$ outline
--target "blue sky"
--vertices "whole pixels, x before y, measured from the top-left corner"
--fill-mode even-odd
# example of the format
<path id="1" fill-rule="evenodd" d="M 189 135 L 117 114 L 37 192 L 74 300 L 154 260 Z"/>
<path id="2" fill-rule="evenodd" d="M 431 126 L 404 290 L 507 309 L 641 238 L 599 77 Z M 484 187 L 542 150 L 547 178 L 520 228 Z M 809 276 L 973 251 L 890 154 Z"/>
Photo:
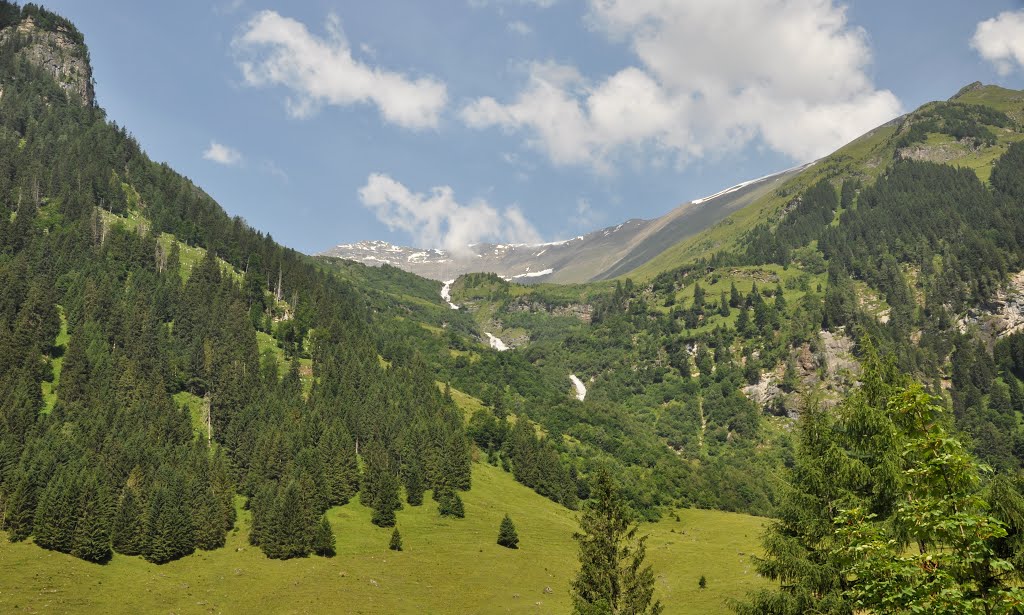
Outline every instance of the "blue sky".
<path id="1" fill-rule="evenodd" d="M 91 50 L 99 102 L 114 121 L 129 128 L 152 158 L 167 162 L 209 192 L 227 210 L 288 245 L 309 253 L 361 239 L 383 239 L 405 245 L 455 248 L 468 242 L 557 240 L 632 218 L 654 218 L 684 201 L 821 156 L 867 129 L 927 101 L 945 98 L 975 79 L 1024 90 L 1024 4 L 1006 1 L 864 0 L 847 5 L 831 0 L 377 0 L 373 2 L 228 0 L 164 2 L 55 0 L 45 5 L 75 21 Z"/>

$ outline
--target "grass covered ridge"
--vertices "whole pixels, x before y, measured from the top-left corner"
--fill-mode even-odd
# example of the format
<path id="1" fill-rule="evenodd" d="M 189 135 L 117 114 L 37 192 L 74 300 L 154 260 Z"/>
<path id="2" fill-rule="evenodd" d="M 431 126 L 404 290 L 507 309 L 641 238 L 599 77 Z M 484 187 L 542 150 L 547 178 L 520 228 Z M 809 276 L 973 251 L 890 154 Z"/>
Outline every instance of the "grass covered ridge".
<path id="1" fill-rule="evenodd" d="M 352 613 L 560 613 L 570 609 L 569 587 L 576 570 L 576 546 L 570 535 L 577 529 L 575 513 L 553 503 L 515 482 L 508 473 L 484 464 L 473 465 L 473 489 L 463 495 L 466 519 L 440 518 L 429 495 L 423 507 L 406 507 L 397 514 L 405 550 L 397 553 L 387 550 L 391 531 L 370 525 L 370 510 L 355 501 L 327 513 L 339 544 L 337 557 L 272 561 L 246 541 L 251 517 L 244 510 L 224 549 L 196 554 L 160 567 L 138 558 L 116 555 L 107 566 L 98 566 L 26 543 L 10 544 L 0 532 L 0 613 L 138 613 L 161 612 L 186 613 L 297 613 L 330 611 Z M 766 584 L 754 572 L 749 556 L 756 552 L 764 519 L 718 511 L 678 510 L 679 522 L 669 515 L 660 523 L 643 525 L 641 532 L 649 535 L 648 558 L 657 576 L 657 594 L 670 614 L 729 613 L 724 601 Z M 512 516 L 520 537 L 520 549 L 511 551 L 495 544 L 500 522 L 506 512 Z M 697 587 L 701 574 L 707 577 L 707 589 Z"/>

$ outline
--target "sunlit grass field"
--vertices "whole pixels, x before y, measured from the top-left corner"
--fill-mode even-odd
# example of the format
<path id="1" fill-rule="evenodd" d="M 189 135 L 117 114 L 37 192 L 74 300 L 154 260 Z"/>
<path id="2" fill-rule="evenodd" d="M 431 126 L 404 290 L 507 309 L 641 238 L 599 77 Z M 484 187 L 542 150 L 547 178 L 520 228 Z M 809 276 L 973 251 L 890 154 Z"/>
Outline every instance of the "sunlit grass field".
<path id="1" fill-rule="evenodd" d="M 95 565 L 27 543 L 10 544 L 0 532 L 0 613 L 566 613 L 570 608 L 569 588 L 576 571 L 576 547 L 572 538 L 578 514 L 554 504 L 515 482 L 509 474 L 486 464 L 474 464 L 473 489 L 463 495 L 466 519 L 442 519 L 429 496 L 423 507 L 406 507 L 397 514 L 405 551 L 389 551 L 390 530 L 371 525 L 369 510 L 356 501 L 328 512 L 337 539 L 338 555 L 329 559 L 318 557 L 285 561 L 271 560 L 247 543 L 250 516 L 243 510 L 225 548 L 158 566 L 138 558 L 116 555 L 107 566 Z M 649 535 L 648 558 L 657 575 L 657 594 L 670 614 L 729 613 L 724 601 L 765 584 L 753 570 L 749 557 L 758 550 L 758 538 L 765 520 L 744 515 L 711 511 L 681 510 L 655 524 L 644 525 L 641 532 Z M 520 537 L 520 549 L 511 551 L 495 544 L 499 525 L 505 512 L 512 516 Z M 701 574 L 707 578 L 707 589 L 697 587 Z"/>

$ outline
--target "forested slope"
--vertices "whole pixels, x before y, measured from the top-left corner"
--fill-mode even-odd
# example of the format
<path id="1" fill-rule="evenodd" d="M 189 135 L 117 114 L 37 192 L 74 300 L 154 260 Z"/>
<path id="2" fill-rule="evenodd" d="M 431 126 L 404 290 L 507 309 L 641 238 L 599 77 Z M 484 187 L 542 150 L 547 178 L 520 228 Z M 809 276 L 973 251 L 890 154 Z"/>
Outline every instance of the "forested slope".
<path id="1" fill-rule="evenodd" d="M 3 526 L 13 541 L 32 536 L 37 544 L 96 562 L 107 561 L 114 550 L 162 563 L 200 549 L 220 548 L 235 519 L 234 494 L 246 494 L 254 518 L 250 540 L 273 558 L 332 551 L 334 541 L 320 517 L 331 506 L 345 503 L 359 491 L 380 525 L 392 524 L 403 482 L 408 505 L 419 505 L 427 488 L 439 499 L 455 501 L 470 484 L 470 450 L 459 408 L 436 384 L 435 373 L 414 355 L 380 357 L 380 335 L 365 293 L 226 213 L 198 188 L 166 166 L 151 162 L 124 129 L 106 121 L 101 109 L 65 90 L 20 50 L 51 43 L 51 34 L 81 44 L 81 36 L 68 22 L 29 4 L 23 10 L 4 2 L 0 56 L 0 198 L 5 212 L 0 218 L 0 353 L 5 359 L 0 375 L 0 496 Z M 260 359 L 264 339 L 279 349 Z M 42 398 L 44 387 L 55 395 L 50 407 Z"/>

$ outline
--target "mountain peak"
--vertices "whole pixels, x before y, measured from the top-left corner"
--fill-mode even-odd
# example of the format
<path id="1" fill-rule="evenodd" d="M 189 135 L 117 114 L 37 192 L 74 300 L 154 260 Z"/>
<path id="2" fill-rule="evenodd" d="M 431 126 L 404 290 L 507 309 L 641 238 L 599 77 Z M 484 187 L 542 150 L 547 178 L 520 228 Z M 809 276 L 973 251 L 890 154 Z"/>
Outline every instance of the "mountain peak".
<path id="1" fill-rule="evenodd" d="M 987 86 L 980 81 L 975 81 L 959 89 L 956 94 L 949 98 L 949 101 L 953 101 L 969 93 L 986 87 Z"/>
<path id="2" fill-rule="evenodd" d="M 46 72 L 70 98 L 77 98 L 84 105 L 94 105 L 94 87 L 88 53 L 82 34 L 70 21 L 34 4 L 28 4 L 22 7 L 0 0 L 0 47 L 12 50 L 31 64 Z"/>

